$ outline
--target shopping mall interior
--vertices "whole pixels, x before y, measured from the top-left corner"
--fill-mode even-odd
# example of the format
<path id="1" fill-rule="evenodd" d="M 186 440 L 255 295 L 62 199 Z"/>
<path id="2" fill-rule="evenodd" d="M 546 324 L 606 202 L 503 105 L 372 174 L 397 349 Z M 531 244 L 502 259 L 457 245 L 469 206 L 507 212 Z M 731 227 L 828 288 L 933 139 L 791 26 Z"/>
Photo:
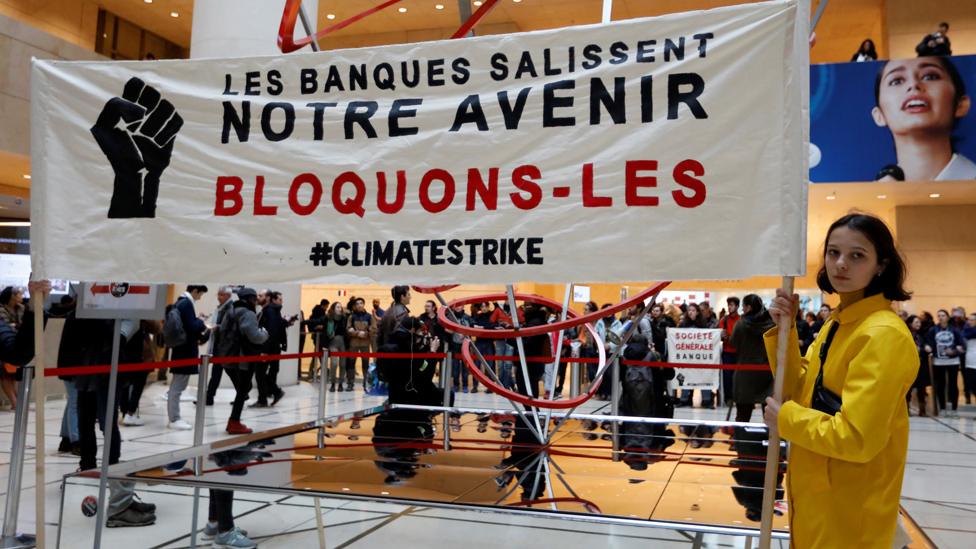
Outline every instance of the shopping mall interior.
<path id="1" fill-rule="evenodd" d="M 367 273 L 305 282 L 255 272 L 225 271 L 225 280 L 157 280 L 160 303 L 175 304 L 188 286 L 206 284 L 208 291 L 190 303 L 190 313 L 215 314 L 225 302 L 217 290 L 251 288 L 274 293 L 284 323 L 271 393 L 265 394 L 261 377 L 236 422 L 250 429 L 236 432 L 226 420 L 241 391 L 230 373 L 212 385 L 194 375 L 144 368 L 134 382 L 121 374 L 120 411 L 121 458 L 105 486 L 86 449 L 67 418 L 89 405 L 88 422 L 105 401 L 82 406 L 77 388 L 49 373 L 43 388 L 28 390 L 9 365 L 0 412 L 0 501 L 4 501 L 3 547 L 33 547 L 32 534 L 38 547 L 376 547 L 393 543 L 400 547 L 760 547 L 761 513 L 771 515 L 772 547 L 788 547 L 790 532 L 799 532 L 782 491 L 763 503 L 763 472 L 769 443 L 748 438 L 764 421 L 761 409 L 735 424 L 731 369 L 716 374 L 714 390 L 679 390 L 662 422 L 610 422 L 598 416 L 619 412 L 620 385 L 605 394 L 594 385 L 593 363 L 548 365 L 542 391 L 549 403 L 588 394 L 577 406 L 525 406 L 475 380 L 478 367 L 492 387 L 510 388 L 492 362 L 480 360 L 482 339 L 441 330 L 455 360 L 431 359 L 433 383 L 444 399 L 426 412 L 392 406 L 377 377 L 383 357 L 329 358 L 343 372 L 323 374 L 322 352 L 377 352 L 382 313 L 394 310 L 390 284 L 374 284 Z M 976 313 L 976 257 L 976 234 L 966 221 L 976 218 L 976 168 L 963 153 L 976 154 L 976 122 L 963 86 L 976 98 L 976 1 L 957 0 L 811 0 L 809 19 L 816 24 L 810 43 L 809 176 L 805 191 L 805 271 L 793 278 L 803 324 L 810 311 L 811 340 L 826 318 L 819 311 L 845 305 L 817 281 L 825 260 L 825 237 L 834 221 L 853 212 L 874 215 L 888 225 L 905 263 L 911 299 L 892 305 L 902 319 L 923 318 L 918 391 L 907 399 L 909 430 L 894 547 L 976 548 Z M 50 180 L 40 181 L 31 101 L 39 97 L 32 60 L 169 63 L 190 59 L 283 56 L 276 41 L 286 0 L 0 0 L 0 286 L 26 298 L 33 240 L 43 239 L 34 216 L 58 193 Z M 357 0 L 301 2 L 309 27 L 326 32 L 316 40 L 324 60 L 330 51 L 449 40 L 467 18 L 485 12 L 471 33 L 476 36 L 509 36 L 755 3 L 741 0 Z M 889 61 L 916 59 L 924 43 L 948 35 L 952 47 L 940 69 L 956 87 L 956 112 L 946 131 L 953 165 L 914 178 L 895 129 L 878 123 Z M 571 271 L 539 281 L 413 288 L 409 314 L 421 316 L 427 301 L 447 319 L 449 302 L 482 303 L 515 324 L 509 307 L 530 294 L 583 315 L 586 304 L 634 304 L 616 310 L 622 326 L 594 356 L 624 351 L 658 280 L 578 280 Z M 754 293 L 767 308 L 787 278 L 769 275 L 733 279 L 719 270 L 695 280 L 675 280 L 652 297 L 679 326 L 724 330 L 731 305 Z M 372 340 L 351 326 L 340 349 L 323 340 L 337 336 L 321 304 L 354 308 L 361 297 Z M 942 382 L 941 350 L 925 352 L 927 329 L 937 330 L 944 310 L 966 354 L 952 352 L 956 365 Z M 546 342 L 549 356 L 583 357 L 589 336 L 579 324 Z M 47 365 L 74 366 L 56 358 L 64 349 L 65 320 L 51 318 L 43 336 Z M 134 483 L 138 502 L 155 504 L 113 522 L 119 483 Z M 632 242 L 632 254 L 577 259 L 597 263 L 633 261 L 657 242 Z M 489 343 L 485 354 L 527 354 L 515 337 Z M 688 310 L 708 303 L 714 323 L 687 324 Z M 65 272 L 64 292 L 55 288 L 47 306 L 76 293 L 77 278 Z M 772 203 L 742 205 L 741 220 L 771 215 Z M 175 360 L 161 342 L 138 362 Z M 518 438 L 544 435 L 546 444 L 521 452 Z M 180 264 L 179 250 L 159 250 L 160 263 Z M 232 533 L 215 517 L 232 505 Z M 664 260 L 679 266 L 696 255 L 675 253 Z M 794 547 L 858 547 L 852 544 L 813 543 Z M 858 59 L 865 41 L 872 40 L 871 58 Z M 600 359 L 610 373 L 628 367 Z M 516 378 L 526 360 L 511 359 Z M 608 222 L 601 239 L 618 230 Z M 91 227 L 76 227 L 83 240 Z M 306 36 L 300 20 L 294 36 Z"/>

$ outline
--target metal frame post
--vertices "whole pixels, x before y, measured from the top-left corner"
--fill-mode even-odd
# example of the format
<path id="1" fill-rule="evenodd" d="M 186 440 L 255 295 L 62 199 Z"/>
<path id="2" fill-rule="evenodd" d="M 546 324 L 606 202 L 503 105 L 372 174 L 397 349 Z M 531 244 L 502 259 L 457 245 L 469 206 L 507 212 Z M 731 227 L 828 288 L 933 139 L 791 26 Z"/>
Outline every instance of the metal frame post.
<path id="1" fill-rule="evenodd" d="M 453 371 L 453 355 L 449 349 L 445 355 L 444 363 L 441 369 L 443 382 L 443 407 L 450 407 L 450 398 L 453 387 L 452 373 Z M 446 411 L 443 414 L 443 446 L 444 450 L 450 450 L 450 412 Z"/>
<path id="2" fill-rule="evenodd" d="M 581 388 L 581 363 L 575 360 L 569 364 L 570 370 L 570 397 L 573 398 L 579 396 Z"/>
<path id="3" fill-rule="evenodd" d="M 327 370 L 320 374 L 319 379 L 319 396 L 317 412 L 318 418 L 316 419 L 321 419 L 325 417 L 326 399 L 326 384 L 328 383 L 327 374 Z M 324 368 L 330 358 L 329 357 L 329 349 L 322 350 L 321 361 Z"/>
<path id="4" fill-rule="evenodd" d="M 327 366 L 329 358 L 329 349 L 323 349 L 320 358 L 319 391 L 319 399 L 317 409 L 317 420 L 321 420 L 325 418 L 326 398 L 326 385 L 329 381 L 327 371 Z M 314 504 L 319 544 L 320 549 L 326 549 L 325 526 L 319 497 L 314 497 Z M 324 423 L 319 428 L 317 434 L 317 446 L 319 450 L 324 448 L 325 431 L 326 427 Z M 321 452 L 316 454 L 316 459 L 321 459 Z"/>
<path id="5" fill-rule="evenodd" d="M 620 375 L 621 363 L 619 356 L 611 366 L 611 413 L 615 416 L 619 416 L 620 401 L 621 393 Z M 620 423 L 615 421 L 611 423 L 613 450 L 612 460 L 618 463 L 621 459 L 620 452 Z M 640 319 L 636 320 L 635 325 L 639 323 Z M 603 382 L 607 382 L 606 377 Z"/>
<path id="6" fill-rule="evenodd" d="M 528 370 L 528 364 L 525 352 L 523 339 L 521 335 L 517 335 L 516 340 L 517 348 L 521 369 L 527 391 L 530 397 L 534 392 L 535 388 L 530 386 L 531 380 Z M 514 286 L 509 283 L 506 288 L 512 324 L 517 334 L 520 328 L 520 322 L 518 318 L 518 311 L 515 298 Z M 527 410 L 531 412 L 538 436 L 540 442 L 545 442 L 545 438 L 536 408 L 526 406 Z"/>
<path id="7" fill-rule="evenodd" d="M 33 535 L 27 534 L 17 535 L 16 529 L 18 520 L 27 432 L 29 411 L 29 400 L 30 386 L 34 371 L 33 367 L 27 366 L 22 369 L 22 379 L 18 386 L 13 439 L 11 443 L 11 460 L 8 471 L 7 490 L 2 533 L 0 540 L 0 546 L 6 549 L 34 547 L 36 540 Z M 43 491 L 43 486 L 36 489 Z"/>
<path id="8" fill-rule="evenodd" d="M 197 396 L 193 443 L 195 447 L 203 444 L 203 431 L 205 427 L 205 405 L 207 381 L 210 359 L 210 355 L 206 354 L 201 357 L 199 366 Z M 191 523 L 191 549 L 195 549 L 197 545 L 197 534 L 200 492 L 200 487 L 195 487 L 193 493 L 193 507 Z M 194 459 L 194 475 L 199 476 L 203 474 L 203 457 L 199 456 Z"/>
<path id="9" fill-rule="evenodd" d="M 300 2 L 299 7 L 299 16 L 303 27 L 307 35 L 310 39 L 310 45 L 313 51 L 320 51 L 318 40 L 312 28 L 311 21 L 307 13 L 303 2 Z"/>
<path id="10" fill-rule="evenodd" d="M 114 412 L 116 405 L 116 396 L 121 334 L 121 319 L 115 319 L 113 325 L 112 349 L 111 366 L 107 399 L 103 424 L 104 428 L 103 435 L 104 442 L 99 480 L 99 492 L 97 502 L 97 513 L 94 543 L 94 548 L 99 549 L 101 545 L 101 539 L 106 520 L 106 511 L 108 504 L 106 493 L 108 478 L 108 471 L 111 455 L 111 449 L 114 427 Z"/>
<path id="11" fill-rule="evenodd" d="M 559 373 L 559 368 L 561 361 L 561 356 L 563 341 L 563 330 L 558 330 L 557 343 L 554 352 L 554 363 L 551 378 L 549 383 L 544 383 L 546 393 L 551 399 L 555 400 L 555 388 Z M 567 284 L 565 290 L 564 298 L 560 315 L 560 321 L 565 321 L 568 315 L 568 310 L 570 298 L 572 291 L 572 284 Z M 543 428 L 543 433 L 547 437 L 553 409 L 549 408 L 546 410 L 545 421 Z"/>

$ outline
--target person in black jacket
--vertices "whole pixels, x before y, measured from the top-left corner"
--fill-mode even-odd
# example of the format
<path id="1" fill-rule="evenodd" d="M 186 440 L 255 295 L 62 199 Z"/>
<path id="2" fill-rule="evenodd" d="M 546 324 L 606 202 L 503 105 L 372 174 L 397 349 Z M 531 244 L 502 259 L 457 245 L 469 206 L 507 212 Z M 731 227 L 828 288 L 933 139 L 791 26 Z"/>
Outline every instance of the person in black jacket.
<path id="1" fill-rule="evenodd" d="M 267 331 L 268 338 L 263 345 L 263 353 L 269 355 L 278 355 L 287 348 L 287 336 L 286 332 L 287 324 L 281 313 L 282 303 L 282 296 L 280 292 L 269 290 L 266 303 L 262 308 L 259 322 L 259 326 Z M 263 408 L 269 406 L 269 397 L 271 400 L 270 406 L 274 406 L 284 395 L 284 391 L 277 384 L 277 376 L 280 367 L 279 360 L 270 360 L 260 364 L 256 370 L 255 374 L 258 390 L 258 400 L 250 407 Z"/>
<path id="2" fill-rule="evenodd" d="M 33 358 L 34 350 L 33 304 L 37 300 L 33 299 L 28 302 L 22 321 L 23 329 L 19 330 L 0 318 L 0 361 L 16 365 L 25 365 Z M 27 286 L 31 296 L 39 296 L 50 291 L 50 282 L 46 280 L 32 282 Z"/>
<path id="3" fill-rule="evenodd" d="M 749 294 L 742 299 L 743 315 L 734 327 L 731 342 L 737 350 L 737 364 L 769 364 L 764 341 L 764 333 L 776 325 L 757 294 Z M 771 393 L 773 377 L 769 370 L 756 371 L 737 370 L 734 375 L 734 390 L 733 397 L 736 404 L 736 422 L 748 422 L 757 403 L 763 403 Z"/>
<path id="4" fill-rule="evenodd" d="M 407 316 L 389 336 L 386 343 L 380 347 L 380 353 L 396 353 L 409 354 L 412 358 L 381 358 L 378 362 L 380 374 L 389 387 L 389 403 L 438 406 L 443 404 L 443 391 L 433 382 L 435 367 L 431 359 L 413 358 L 414 354 L 438 352 L 442 343 L 438 338 L 426 335 L 422 320 Z"/>
<path id="5" fill-rule="evenodd" d="M 220 356 L 252 356 L 260 354 L 264 343 L 269 337 L 268 333 L 258 325 L 256 314 L 257 294 L 254 289 L 245 287 L 237 291 L 238 297 L 231 314 L 226 315 L 220 327 L 221 339 Z M 227 363 L 224 369 L 234 384 L 236 395 L 226 429 L 229 434 L 248 434 L 254 432 L 240 421 L 242 411 L 252 386 L 251 380 L 253 373 L 252 363 Z"/>
<path id="6" fill-rule="evenodd" d="M 924 36 L 915 49 L 919 57 L 928 56 L 951 56 L 952 54 L 950 41 L 947 35 L 950 25 L 946 22 L 940 22 L 937 31 Z"/>
<path id="7" fill-rule="evenodd" d="M 209 289 L 204 285 L 189 285 L 173 306 L 179 311 L 186 338 L 182 344 L 172 347 L 171 359 L 176 360 L 199 357 L 199 345 L 207 341 L 209 333 L 203 320 L 197 316 L 194 306 L 194 302 L 199 300 Z M 188 385 L 190 376 L 199 373 L 198 365 L 171 368 L 172 377 L 167 395 L 167 408 L 170 428 L 180 430 L 190 430 L 194 427 L 188 422 L 182 419 L 180 413 L 180 397 Z"/>
<path id="8" fill-rule="evenodd" d="M 619 415 L 645 417 L 674 418 L 674 407 L 667 388 L 668 381 L 674 378 L 676 372 L 671 368 L 655 368 L 637 365 L 620 367 L 620 382 L 622 386 Z M 674 431 L 662 425 L 633 422 L 622 422 L 620 429 L 620 446 L 624 452 L 623 461 L 633 470 L 645 470 L 649 464 L 658 461 L 664 457 L 662 453 L 665 449 L 674 444 Z M 633 334 L 622 354 L 625 360 L 653 362 L 660 361 L 660 354 L 656 352 L 645 334 Z"/>
<path id="9" fill-rule="evenodd" d="M 439 339 L 444 344 L 450 340 L 446 331 L 441 325 L 437 313 L 437 305 L 433 300 L 427 300 L 424 306 L 424 313 L 420 318 L 424 324 L 427 333 L 430 337 Z M 433 364 L 438 371 L 440 371 L 441 365 L 441 360 L 437 359 L 432 359 Z"/>
<path id="10" fill-rule="evenodd" d="M 112 443 L 107 450 L 109 465 L 118 463 L 121 451 L 121 438 L 118 426 L 118 405 L 113 409 L 111 418 L 105 417 L 109 393 L 109 374 L 94 374 L 73 376 L 73 382 L 78 393 L 77 397 L 78 419 L 81 453 L 79 466 L 81 470 L 94 469 L 97 465 L 97 440 L 95 432 L 96 421 L 104 434 L 106 426 L 112 427 Z M 58 354 L 58 367 L 102 365 L 111 363 L 114 320 L 77 319 L 73 310 L 66 317 Z M 155 505 L 136 500 L 132 484 L 127 482 L 109 481 L 110 497 L 108 504 L 106 527 L 148 526 L 155 522 Z M 106 452 L 103 448 L 103 460 Z"/>

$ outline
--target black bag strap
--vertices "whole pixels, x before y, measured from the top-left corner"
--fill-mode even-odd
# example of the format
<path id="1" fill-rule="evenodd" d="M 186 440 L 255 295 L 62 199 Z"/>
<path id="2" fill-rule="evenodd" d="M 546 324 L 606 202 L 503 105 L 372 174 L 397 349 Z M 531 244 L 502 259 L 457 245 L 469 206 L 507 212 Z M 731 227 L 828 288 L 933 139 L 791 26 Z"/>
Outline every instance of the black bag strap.
<path id="1" fill-rule="evenodd" d="M 815 384 L 815 391 L 822 386 L 823 380 L 823 373 L 830 345 L 839 326 L 839 321 L 832 321 L 824 342 L 819 349 L 819 353 L 820 369 Z"/>

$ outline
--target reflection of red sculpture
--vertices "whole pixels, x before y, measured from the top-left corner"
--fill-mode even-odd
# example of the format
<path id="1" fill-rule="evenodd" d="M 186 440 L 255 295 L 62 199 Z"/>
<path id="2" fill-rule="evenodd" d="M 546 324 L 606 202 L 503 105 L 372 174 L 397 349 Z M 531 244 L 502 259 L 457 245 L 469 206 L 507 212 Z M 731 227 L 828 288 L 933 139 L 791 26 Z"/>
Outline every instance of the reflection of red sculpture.
<path id="1" fill-rule="evenodd" d="M 601 509 L 593 502 L 581 498 L 571 497 L 562 497 L 558 498 L 547 498 L 531 500 L 526 500 L 509 503 L 508 506 L 515 507 L 531 507 L 535 505 L 555 503 L 581 503 L 588 513 L 598 514 L 602 514 Z"/>
<path id="2" fill-rule="evenodd" d="M 472 337 L 482 337 L 490 339 L 505 339 L 546 334 L 584 325 L 597 345 L 599 359 L 597 376 L 588 391 L 572 399 L 554 400 L 533 398 L 503 387 L 482 372 L 472 354 L 471 340 L 466 338 L 461 348 L 463 362 L 473 376 L 493 392 L 513 401 L 529 406 L 557 409 L 572 409 L 589 400 L 598 390 L 603 378 L 607 358 L 603 342 L 590 324 L 607 316 L 632 307 L 658 295 L 670 282 L 663 282 L 650 287 L 630 298 L 610 307 L 585 315 L 580 315 L 569 309 L 566 320 L 538 326 L 491 330 L 460 325 L 452 319 L 448 312 L 456 306 L 507 299 L 507 294 L 493 294 L 473 296 L 452 301 L 437 311 L 440 324 L 448 331 Z M 562 309 L 562 304 L 554 300 L 533 294 L 523 294 L 515 293 L 515 300 L 534 303 L 558 310 Z M 429 286 L 413 286 L 414 290 L 421 293 L 435 293 L 456 287 L 456 285 Z"/>

